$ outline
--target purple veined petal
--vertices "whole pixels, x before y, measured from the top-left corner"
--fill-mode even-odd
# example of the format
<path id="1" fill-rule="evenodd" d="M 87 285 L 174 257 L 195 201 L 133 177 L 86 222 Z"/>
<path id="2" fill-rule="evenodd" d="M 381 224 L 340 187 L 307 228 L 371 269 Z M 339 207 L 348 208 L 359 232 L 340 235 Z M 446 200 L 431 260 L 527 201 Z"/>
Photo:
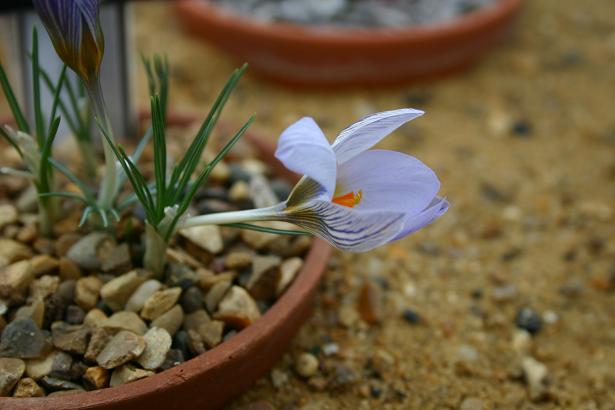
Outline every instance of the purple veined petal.
<path id="1" fill-rule="evenodd" d="M 74 44 L 78 45 L 80 41 L 80 29 L 82 21 L 81 18 L 75 18 L 74 12 L 75 12 L 74 4 L 72 0 L 33 0 L 33 4 L 38 14 L 45 26 L 56 48 L 62 47 L 63 51 L 58 50 L 58 54 L 69 53 L 68 46 Z"/>
<path id="2" fill-rule="evenodd" d="M 407 122 L 416 118 L 424 114 L 424 112 L 416 109 L 398 109 L 379 113 L 366 117 L 343 130 L 332 144 L 332 148 L 335 153 L 337 161 L 340 164 L 345 162 L 362 152 L 368 150 L 392 132 Z"/>
<path id="3" fill-rule="evenodd" d="M 401 239 L 409 234 L 413 233 L 434 221 L 445 213 L 446 213 L 450 206 L 449 202 L 444 198 L 436 197 L 428 207 L 418 214 L 412 215 L 407 215 L 404 221 L 402 229 L 393 240 Z"/>
<path id="4" fill-rule="evenodd" d="M 312 118 L 305 117 L 288 127 L 280 136 L 275 155 L 287 168 L 296 173 L 305 175 L 315 181 L 323 187 L 330 199 L 335 188 L 336 170 L 336 163 L 335 156 L 328 141 L 321 130 Z"/>
<path id="5" fill-rule="evenodd" d="M 358 210 L 384 210 L 413 215 L 419 213 L 429 205 L 440 189 L 440 183 L 434 171 L 417 159 L 409 155 L 394 151 L 382 150 L 369 150 L 361 153 L 338 167 L 338 173 L 336 191 L 335 196 L 343 195 L 352 192 L 356 193 L 360 192 L 361 197 L 360 202 L 353 207 Z"/>
<path id="6" fill-rule="evenodd" d="M 75 4 L 81 13 L 85 22 L 93 35 L 95 36 L 97 32 L 98 27 L 99 13 L 101 2 L 101 0 L 76 0 Z"/>
<path id="7" fill-rule="evenodd" d="M 58 54 L 63 61 L 89 83 L 97 75 L 104 50 L 104 40 L 99 21 L 100 0 L 34 0 L 33 3 L 47 31 Z"/>
<path id="8" fill-rule="evenodd" d="M 403 227 L 404 214 L 385 211 L 362 211 L 338 205 L 322 200 L 314 200 L 299 207 L 286 209 L 283 219 L 297 225 L 309 232 L 326 240 L 338 249 L 354 252 L 365 252 L 383 245 L 395 238 Z"/>

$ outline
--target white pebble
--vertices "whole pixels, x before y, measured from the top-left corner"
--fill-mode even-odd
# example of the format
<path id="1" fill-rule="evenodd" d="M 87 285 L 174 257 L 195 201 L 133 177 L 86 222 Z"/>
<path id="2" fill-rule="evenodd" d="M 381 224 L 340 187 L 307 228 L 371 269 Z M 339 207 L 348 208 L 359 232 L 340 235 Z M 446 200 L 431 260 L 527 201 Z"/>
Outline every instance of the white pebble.
<path id="1" fill-rule="evenodd" d="M 335 354 L 339 353 L 339 346 L 335 343 L 328 343 L 324 345 L 323 344 L 322 349 L 323 353 L 327 356 L 335 355 Z"/>

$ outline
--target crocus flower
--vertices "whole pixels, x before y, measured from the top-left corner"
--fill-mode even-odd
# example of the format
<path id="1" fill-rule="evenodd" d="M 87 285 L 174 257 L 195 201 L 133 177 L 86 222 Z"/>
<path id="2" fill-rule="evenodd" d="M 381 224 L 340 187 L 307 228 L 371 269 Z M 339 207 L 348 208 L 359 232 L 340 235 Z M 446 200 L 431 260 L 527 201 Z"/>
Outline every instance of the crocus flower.
<path id="1" fill-rule="evenodd" d="M 211 223 L 227 223 L 266 220 L 279 220 L 296 224 L 307 231 L 328 241 L 339 249 L 357 252 L 367 251 L 406 236 L 430 223 L 446 212 L 449 206 L 447 200 L 437 196 L 440 186 L 439 180 L 432 170 L 414 157 L 399 152 L 383 150 L 369 150 L 378 142 L 405 123 L 423 114 L 421 110 L 401 109 L 371 115 L 343 130 L 331 145 L 313 119 L 303 118 L 285 130 L 279 139 L 276 157 L 289 169 L 304 176 L 297 184 L 286 201 L 273 207 L 255 210 L 197 216 L 186 220 L 182 227 Z"/>
<path id="2" fill-rule="evenodd" d="M 86 84 L 91 84 L 97 79 L 104 51 L 104 39 L 99 19 L 100 0 L 33 0 L 34 5 L 45 27 L 60 58 L 84 80 Z"/>

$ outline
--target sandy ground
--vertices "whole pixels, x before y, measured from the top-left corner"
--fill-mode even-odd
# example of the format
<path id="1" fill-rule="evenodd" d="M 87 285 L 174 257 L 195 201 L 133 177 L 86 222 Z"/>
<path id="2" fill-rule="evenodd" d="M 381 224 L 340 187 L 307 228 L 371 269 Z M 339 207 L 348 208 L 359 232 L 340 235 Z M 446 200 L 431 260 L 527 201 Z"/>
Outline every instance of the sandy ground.
<path id="1" fill-rule="evenodd" d="M 252 129 L 274 140 L 285 127 L 302 116 L 314 116 L 331 139 L 346 125 L 367 113 L 407 106 L 424 109 L 428 113 L 387 139 L 381 146 L 413 154 L 435 169 L 442 181 L 442 192 L 453 204 L 447 215 L 428 228 L 390 246 L 363 255 L 335 254 L 318 295 L 316 312 L 273 372 L 232 404 L 232 408 L 263 401 L 278 409 L 615 409 L 615 119 L 612 102 L 615 93 L 615 2 L 608 0 L 527 0 L 514 37 L 475 68 L 465 74 L 433 83 L 379 90 L 320 93 L 286 89 L 262 82 L 248 73 L 224 113 L 225 122 L 238 124 L 254 112 L 259 115 Z M 172 102 L 173 109 L 205 114 L 222 83 L 238 63 L 184 34 L 165 4 L 149 2 L 137 6 L 136 45 L 142 52 L 167 52 L 174 68 Z M 352 318 L 359 288 L 367 281 L 375 282 L 384 295 L 386 319 L 375 326 Z M 542 329 L 525 344 L 514 321 L 518 310 L 528 306 L 543 318 Z M 305 351 L 318 354 L 321 369 L 309 380 L 299 377 L 294 369 L 297 356 Z M 544 364 L 547 372 L 536 395 L 523 375 L 522 363 L 530 358 Z M 403 309 L 410 309 L 421 317 L 417 325 L 403 319 Z M 326 356 L 321 350 L 335 346 L 339 351 Z M 141 101 L 147 101 L 141 85 Z"/>

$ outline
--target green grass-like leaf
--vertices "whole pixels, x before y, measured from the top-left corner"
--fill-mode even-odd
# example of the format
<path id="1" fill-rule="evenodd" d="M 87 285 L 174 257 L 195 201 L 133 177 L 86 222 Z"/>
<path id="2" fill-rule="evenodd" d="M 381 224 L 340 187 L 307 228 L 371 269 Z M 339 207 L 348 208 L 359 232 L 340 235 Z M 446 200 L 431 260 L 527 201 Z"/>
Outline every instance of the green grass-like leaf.
<path id="1" fill-rule="evenodd" d="M 148 221 L 156 221 L 155 206 L 150 192 L 143 176 L 130 158 L 121 147 L 115 145 L 113 141 L 106 131 L 104 126 L 98 121 L 99 128 L 103 136 L 109 144 L 114 154 L 118 160 L 125 174 L 132 186 L 135 194 L 137 196 L 145 211 Z"/>
<path id="2" fill-rule="evenodd" d="M 164 113 L 162 109 L 161 102 L 158 96 L 153 96 L 151 100 L 152 126 L 153 132 L 154 156 L 154 165 L 156 192 L 156 215 L 159 222 L 164 216 L 164 208 L 166 204 L 166 161 L 167 157 L 165 137 L 165 124 Z"/>
<path id="3" fill-rule="evenodd" d="M 66 90 L 66 95 L 68 95 L 68 103 L 61 96 L 58 100 L 58 105 L 62 114 L 62 118 L 68 125 L 75 137 L 80 141 L 87 142 L 91 142 L 91 125 L 90 123 L 92 115 L 91 110 L 86 110 L 86 117 L 84 120 L 81 108 L 78 103 L 73 87 L 67 75 L 62 84 L 62 89 Z M 40 71 L 41 78 L 47 89 L 55 95 L 58 90 L 52 81 L 49 75 L 42 67 Z M 63 69 L 67 67 L 65 65 Z"/>
<path id="4" fill-rule="evenodd" d="M 35 122 L 36 138 L 40 147 L 44 146 L 45 135 L 46 137 L 44 116 L 42 110 L 40 83 L 39 47 L 38 46 L 38 31 L 34 26 L 32 37 L 32 51 L 31 66 L 32 80 L 33 94 L 34 116 Z"/>
<path id="5" fill-rule="evenodd" d="M 188 149 L 186 154 L 173 170 L 170 182 L 170 186 L 175 188 L 171 202 L 178 203 L 190 181 L 190 179 L 197 167 L 210 135 L 213 130 L 222 111 L 227 101 L 239 80 L 247 68 L 245 63 L 240 69 L 236 70 L 230 77 L 222 91 L 217 98 L 208 115 L 204 121 L 195 138 Z"/>
<path id="6" fill-rule="evenodd" d="M 82 193 L 85 202 L 92 205 L 96 203 L 96 200 L 94 194 L 82 180 L 66 167 L 63 164 L 52 158 L 49 159 L 50 164 L 78 187 Z"/>
<path id="7" fill-rule="evenodd" d="M 49 192 L 47 193 L 42 193 L 38 195 L 41 197 L 59 197 L 73 199 L 80 201 L 87 205 L 88 203 L 86 199 L 82 196 L 76 193 L 70 192 Z"/>
<path id="8" fill-rule="evenodd" d="M 67 65 L 64 65 L 61 71 L 54 93 L 51 113 L 50 114 L 50 123 L 48 127 L 49 132 L 47 136 L 48 140 L 51 136 L 51 131 L 53 123 L 55 122 L 57 110 L 60 102 L 60 95 L 66 76 Z"/>
<path id="9" fill-rule="evenodd" d="M 0 64 L 0 86 L 1 86 L 19 130 L 23 132 L 29 133 L 30 131 L 28 124 L 17 100 L 14 93 L 2 64 Z"/>
<path id="10" fill-rule="evenodd" d="M 218 163 L 225 157 L 232 148 L 244 134 L 254 120 L 255 116 L 253 114 L 244 125 L 225 145 L 222 149 L 200 174 L 190 186 L 189 191 L 185 195 L 179 206 L 177 214 L 171 223 L 171 227 L 166 234 L 166 240 L 170 239 L 170 235 L 174 230 L 181 217 L 187 210 L 199 187 L 202 185 Z"/>
<path id="11" fill-rule="evenodd" d="M 0 135 L 17 151 L 20 156 L 23 156 L 22 150 L 19 146 L 7 132 L 1 124 L 0 127 Z"/>
<path id="12" fill-rule="evenodd" d="M 56 117 L 50 126 L 49 137 L 44 142 L 41 152 L 38 181 L 38 193 L 41 194 L 49 192 L 52 188 L 54 179 L 51 166 L 50 164 L 52 148 L 53 143 L 57 134 L 60 122 L 60 117 Z"/>
<path id="13" fill-rule="evenodd" d="M 168 102 L 169 88 L 169 83 L 170 67 L 167 56 L 154 55 L 151 59 L 142 55 L 142 61 L 147 75 L 149 92 L 151 97 L 156 95 L 159 97 L 161 106 L 165 117 L 166 118 Z"/>

